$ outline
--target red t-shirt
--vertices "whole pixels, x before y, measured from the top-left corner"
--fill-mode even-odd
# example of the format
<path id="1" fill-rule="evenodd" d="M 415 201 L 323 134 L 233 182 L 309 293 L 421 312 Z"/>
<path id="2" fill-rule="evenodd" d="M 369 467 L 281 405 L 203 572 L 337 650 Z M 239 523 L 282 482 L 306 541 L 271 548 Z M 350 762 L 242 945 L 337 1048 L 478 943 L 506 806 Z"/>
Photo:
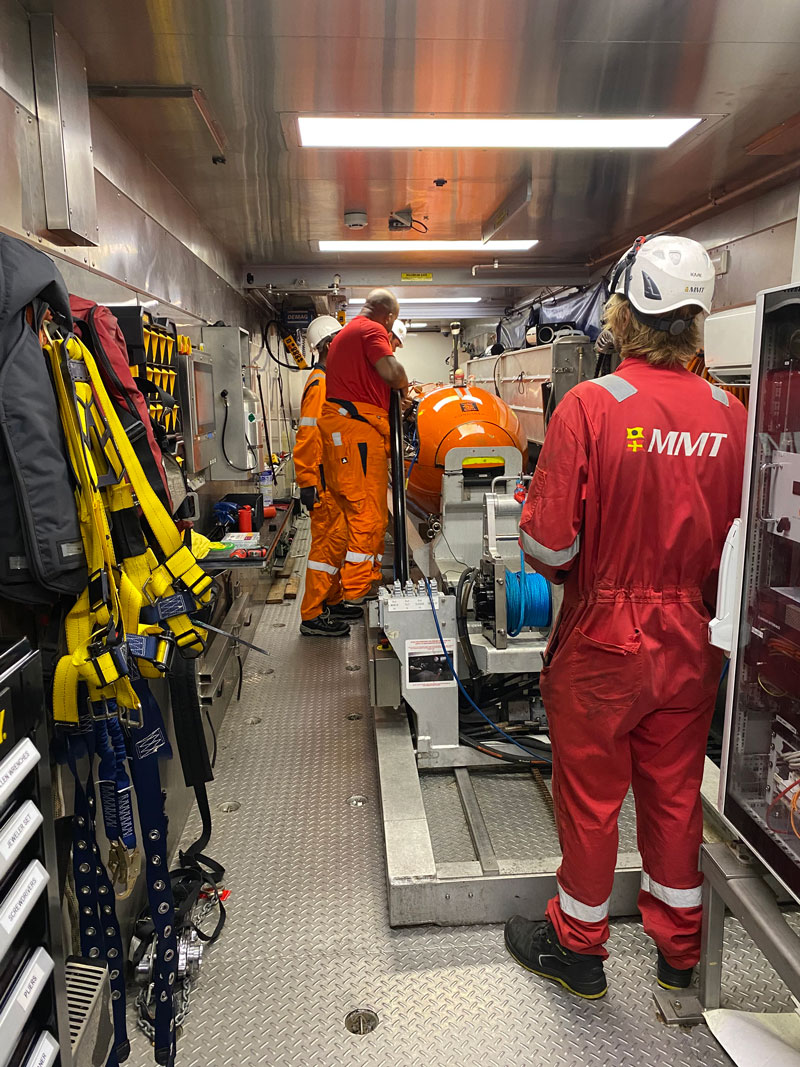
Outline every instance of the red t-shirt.
<path id="1" fill-rule="evenodd" d="M 375 364 L 383 357 L 393 355 L 389 334 L 384 326 L 370 319 L 360 315 L 349 322 L 334 338 L 330 345 L 326 367 L 327 380 L 326 393 L 329 398 L 372 404 L 388 412 L 391 392 L 390 387 L 375 370 Z"/>

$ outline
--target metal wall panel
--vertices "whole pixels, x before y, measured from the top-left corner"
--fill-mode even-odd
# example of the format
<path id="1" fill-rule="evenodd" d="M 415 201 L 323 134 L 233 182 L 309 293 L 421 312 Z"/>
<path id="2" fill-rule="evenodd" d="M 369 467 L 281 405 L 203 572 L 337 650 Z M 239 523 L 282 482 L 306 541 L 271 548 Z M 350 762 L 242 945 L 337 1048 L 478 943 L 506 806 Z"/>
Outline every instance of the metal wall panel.
<path id="1" fill-rule="evenodd" d="M 121 134 L 108 115 L 94 102 L 90 106 L 94 148 L 94 166 L 107 180 L 189 249 L 197 257 L 233 287 L 237 287 L 240 273 L 238 261 L 220 243 L 203 224 L 196 210 L 143 152 Z"/>
<path id="2" fill-rule="evenodd" d="M 0 87 L 30 112 L 35 111 L 35 99 L 33 75 L 31 60 L 28 15 L 21 5 L 15 0 L 0 0 Z"/>
<path id="3" fill-rule="evenodd" d="M 55 257 L 71 291 L 108 303 L 146 303 L 157 314 L 167 315 L 185 324 L 221 320 L 254 330 L 259 318 L 232 283 L 238 276 L 238 264 L 203 224 L 196 211 L 141 151 L 121 136 L 110 121 L 93 107 L 91 117 L 96 169 L 93 176 L 98 216 L 98 245 L 94 248 L 79 248 L 58 244 L 47 228 L 42 165 L 33 88 L 33 72 L 27 17 L 15 0 L 0 0 L 0 145 L 0 230 L 27 240 Z"/>

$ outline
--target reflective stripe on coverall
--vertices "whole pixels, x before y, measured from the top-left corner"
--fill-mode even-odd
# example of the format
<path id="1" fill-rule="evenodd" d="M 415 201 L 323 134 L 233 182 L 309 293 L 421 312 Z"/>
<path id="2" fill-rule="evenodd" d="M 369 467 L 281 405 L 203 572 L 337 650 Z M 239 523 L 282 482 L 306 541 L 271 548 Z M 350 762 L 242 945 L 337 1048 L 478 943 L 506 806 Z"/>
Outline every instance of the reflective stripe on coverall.
<path id="1" fill-rule="evenodd" d="M 369 592 L 373 582 L 377 556 L 382 554 L 388 520 L 387 492 L 388 484 L 389 420 L 387 411 L 375 405 L 330 399 L 324 405 L 319 424 L 323 443 L 323 463 L 329 488 L 343 513 L 347 528 L 347 546 L 341 577 L 345 600 L 359 599 Z"/>
<path id="2" fill-rule="evenodd" d="M 311 539 L 305 581 L 305 589 L 301 607 L 301 617 L 304 621 L 316 618 L 322 613 L 324 602 L 334 606 L 343 599 L 340 570 L 347 545 L 347 532 L 343 514 L 326 486 L 322 458 L 322 441 L 318 426 L 318 421 L 325 399 L 325 371 L 317 367 L 310 374 L 303 392 L 299 424 L 293 456 L 298 487 L 316 487 L 319 500 L 310 511 Z"/>
<path id="3" fill-rule="evenodd" d="M 632 783 L 636 806 L 638 845 L 644 867 L 639 904 L 646 930 L 672 967 L 692 967 L 699 959 L 702 879 L 697 866 L 702 834 L 700 791 L 707 739 L 723 658 L 708 642 L 707 625 L 713 610 L 720 557 L 727 530 L 740 509 L 746 413 L 738 400 L 683 368 L 656 368 L 637 358 L 626 358 L 616 373 L 572 388 L 552 417 L 521 518 L 520 541 L 529 562 L 551 580 L 565 581 L 563 606 L 548 647 L 540 682 L 553 745 L 553 792 L 562 855 L 557 895 L 546 909 L 561 943 L 572 950 L 607 957 L 608 913 L 618 846 L 617 814 Z"/>

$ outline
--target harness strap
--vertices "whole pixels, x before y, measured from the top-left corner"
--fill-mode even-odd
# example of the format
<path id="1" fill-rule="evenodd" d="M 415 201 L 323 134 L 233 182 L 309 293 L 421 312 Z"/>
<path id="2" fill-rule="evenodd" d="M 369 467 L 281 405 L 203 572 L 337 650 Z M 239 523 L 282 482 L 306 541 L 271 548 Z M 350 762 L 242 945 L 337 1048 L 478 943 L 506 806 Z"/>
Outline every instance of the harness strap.
<path id="1" fill-rule="evenodd" d="M 119 923 L 116 915 L 113 888 L 101 860 L 96 838 L 96 797 L 92 767 L 95 751 L 94 729 L 86 716 L 79 731 L 64 732 L 61 737 L 64 753 L 75 782 L 75 812 L 73 820 L 73 838 L 72 861 L 78 907 L 81 953 L 92 959 L 102 958 L 107 962 L 112 993 L 112 1009 L 115 1037 L 113 1063 L 127 1059 L 130 1049 L 127 1031 L 125 995 L 124 954 Z M 77 760 L 85 754 L 89 758 L 89 768 L 85 788 L 78 771 Z"/>
<path id="2" fill-rule="evenodd" d="M 155 1001 L 154 1038 L 154 1059 L 163 1067 L 173 1067 L 176 1045 L 173 996 L 178 966 L 175 909 L 167 858 L 167 820 L 164 810 L 159 769 L 159 758 L 171 758 L 172 754 L 160 710 L 145 680 L 141 679 L 134 684 L 142 707 L 143 726 L 130 739 L 130 767 L 136 795 L 146 861 L 145 869 L 149 906 L 156 935 L 153 968 L 153 993 Z"/>

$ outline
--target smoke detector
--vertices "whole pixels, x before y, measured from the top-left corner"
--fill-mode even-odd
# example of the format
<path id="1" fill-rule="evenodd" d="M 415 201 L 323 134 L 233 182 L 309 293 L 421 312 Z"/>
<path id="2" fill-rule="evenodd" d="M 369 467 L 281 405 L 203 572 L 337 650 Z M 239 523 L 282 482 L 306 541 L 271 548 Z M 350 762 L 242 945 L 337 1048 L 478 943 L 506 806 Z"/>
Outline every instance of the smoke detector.
<path id="1" fill-rule="evenodd" d="M 344 213 L 344 222 L 348 229 L 359 230 L 367 227 L 368 223 L 368 216 L 366 212 L 362 211 L 348 211 Z"/>

